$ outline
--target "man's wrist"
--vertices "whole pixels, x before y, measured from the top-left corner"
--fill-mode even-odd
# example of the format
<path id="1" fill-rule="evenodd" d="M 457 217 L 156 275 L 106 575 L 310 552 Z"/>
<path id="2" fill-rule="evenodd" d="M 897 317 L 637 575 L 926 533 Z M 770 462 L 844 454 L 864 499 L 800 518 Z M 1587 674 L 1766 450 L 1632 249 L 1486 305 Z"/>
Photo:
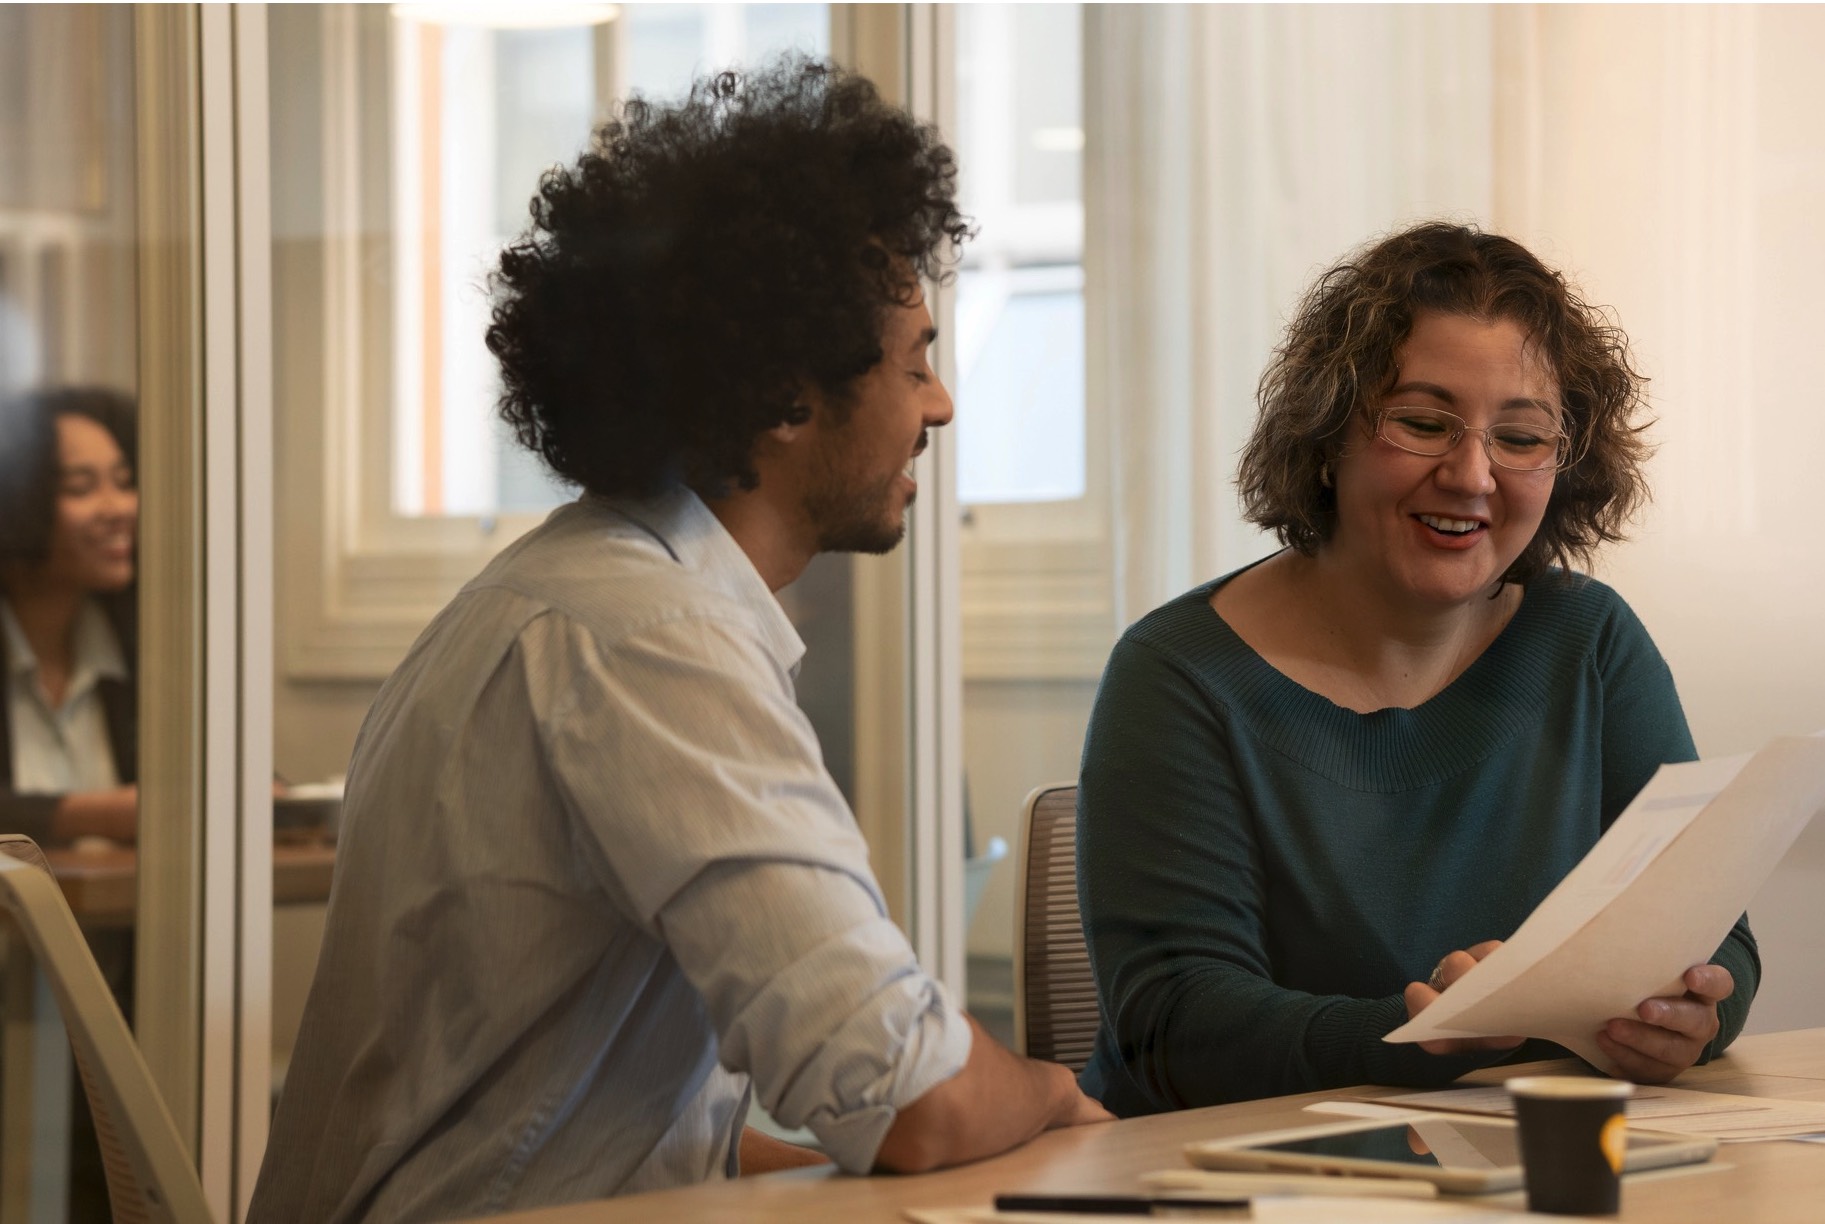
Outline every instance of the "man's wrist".
<path id="1" fill-rule="evenodd" d="M 1046 1073 L 1049 1093 L 1048 1097 L 1047 1128 L 1069 1124 L 1076 1116 L 1080 1094 L 1075 1074 L 1061 1064 L 1043 1062 L 1036 1064 Z"/>

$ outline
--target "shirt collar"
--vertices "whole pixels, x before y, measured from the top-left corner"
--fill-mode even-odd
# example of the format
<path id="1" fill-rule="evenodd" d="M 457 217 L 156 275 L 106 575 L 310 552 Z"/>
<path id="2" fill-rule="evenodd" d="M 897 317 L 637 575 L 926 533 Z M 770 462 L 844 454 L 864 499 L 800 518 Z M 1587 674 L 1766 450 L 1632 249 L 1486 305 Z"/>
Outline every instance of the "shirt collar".
<path id="1" fill-rule="evenodd" d="M 4 639 L 8 676 L 15 677 L 34 674 L 37 669 L 37 660 L 23 632 L 9 601 L 0 598 L 0 634 Z"/>
<path id="2" fill-rule="evenodd" d="M 99 604 L 93 600 L 86 600 L 78 615 L 74 635 L 75 677 L 79 683 L 87 682 L 88 678 L 125 681 L 127 677 L 125 658 L 116 633 Z"/>
<path id="3" fill-rule="evenodd" d="M 127 673 L 124 655 L 117 637 L 101 608 L 92 600 L 85 600 L 79 608 L 73 634 L 73 661 L 70 692 L 79 694 L 101 679 L 127 680 Z M 35 675 L 40 664 L 9 602 L 0 598 L 0 634 L 4 635 L 8 672 L 10 676 Z"/>
<path id="4" fill-rule="evenodd" d="M 691 489 L 680 486 L 649 499 L 609 499 L 586 495 L 586 500 L 609 509 L 642 528 L 658 540 L 680 564 L 729 597 L 758 611 L 765 646 L 783 668 L 795 672 L 807 648 L 774 593 L 770 590 L 749 557 L 705 503 Z"/>

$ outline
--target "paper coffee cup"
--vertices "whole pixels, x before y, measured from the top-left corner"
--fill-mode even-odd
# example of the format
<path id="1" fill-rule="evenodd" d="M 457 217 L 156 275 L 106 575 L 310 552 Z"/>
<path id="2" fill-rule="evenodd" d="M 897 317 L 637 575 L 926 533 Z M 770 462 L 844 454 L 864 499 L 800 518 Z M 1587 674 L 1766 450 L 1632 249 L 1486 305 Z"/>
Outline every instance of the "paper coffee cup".
<path id="1" fill-rule="evenodd" d="M 1634 1086 L 1626 1081 L 1576 1076 L 1516 1077 L 1505 1082 L 1516 1110 L 1529 1211 L 1573 1215 L 1613 1215 L 1620 1211 L 1620 1179 L 1627 1148 L 1626 1105 Z"/>

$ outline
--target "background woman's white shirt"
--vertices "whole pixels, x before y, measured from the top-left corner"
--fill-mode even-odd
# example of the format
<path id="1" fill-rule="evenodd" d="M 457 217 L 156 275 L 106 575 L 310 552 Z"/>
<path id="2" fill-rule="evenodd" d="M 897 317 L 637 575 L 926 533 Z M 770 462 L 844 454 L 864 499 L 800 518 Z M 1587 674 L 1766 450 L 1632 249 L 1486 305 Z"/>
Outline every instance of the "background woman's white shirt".
<path id="1" fill-rule="evenodd" d="M 84 602 L 74 626 L 71 682 L 62 704 L 53 707 L 39 680 L 39 662 L 8 602 L 0 598 L 0 633 L 4 634 L 7 665 L 6 683 L 14 789 L 20 793 L 57 794 L 114 788 L 119 782 L 98 685 L 102 679 L 127 680 L 126 662 L 119 643 L 101 608 L 94 601 Z"/>

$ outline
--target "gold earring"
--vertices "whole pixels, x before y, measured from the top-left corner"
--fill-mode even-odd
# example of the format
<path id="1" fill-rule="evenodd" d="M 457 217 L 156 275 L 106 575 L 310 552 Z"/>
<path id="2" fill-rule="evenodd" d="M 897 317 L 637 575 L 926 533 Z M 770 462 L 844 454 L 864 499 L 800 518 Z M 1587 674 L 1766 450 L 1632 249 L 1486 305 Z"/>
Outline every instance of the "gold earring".
<path id="1" fill-rule="evenodd" d="M 1329 489 L 1333 484 L 1328 460 L 1321 465 L 1319 474 L 1320 486 Z"/>

